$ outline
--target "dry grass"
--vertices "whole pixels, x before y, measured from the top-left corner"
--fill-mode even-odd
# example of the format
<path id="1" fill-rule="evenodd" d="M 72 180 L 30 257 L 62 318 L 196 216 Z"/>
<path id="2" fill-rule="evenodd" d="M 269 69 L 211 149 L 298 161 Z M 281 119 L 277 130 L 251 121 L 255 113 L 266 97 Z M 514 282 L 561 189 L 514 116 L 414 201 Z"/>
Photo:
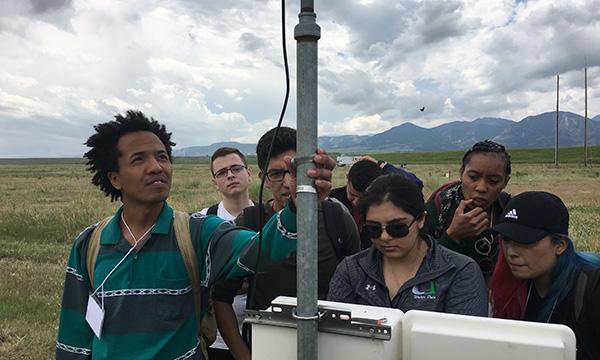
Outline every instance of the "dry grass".
<path id="1" fill-rule="evenodd" d="M 112 213 L 119 204 L 112 203 L 90 184 L 90 176 L 85 172 L 83 164 L 74 161 L 26 162 L 2 161 L 0 167 L 0 275 L 0 359 L 53 359 L 58 314 L 62 292 L 65 264 L 72 240 L 84 227 Z M 549 190 L 563 197 L 571 212 L 571 232 L 579 249 L 600 251 L 600 169 L 568 166 L 557 169 L 546 165 L 515 164 L 508 190 L 514 194 L 531 189 Z M 191 211 L 210 205 L 220 198 L 210 180 L 208 164 L 187 160 L 175 164 L 173 190 L 169 201 L 175 208 Z M 453 179 L 457 176 L 458 166 L 438 165 L 414 165 L 409 168 L 424 180 L 426 195 L 448 179 L 443 175 L 451 170 Z M 343 185 L 347 167 L 335 170 L 334 186 Z M 257 194 L 258 182 L 255 177 L 250 193 Z"/>

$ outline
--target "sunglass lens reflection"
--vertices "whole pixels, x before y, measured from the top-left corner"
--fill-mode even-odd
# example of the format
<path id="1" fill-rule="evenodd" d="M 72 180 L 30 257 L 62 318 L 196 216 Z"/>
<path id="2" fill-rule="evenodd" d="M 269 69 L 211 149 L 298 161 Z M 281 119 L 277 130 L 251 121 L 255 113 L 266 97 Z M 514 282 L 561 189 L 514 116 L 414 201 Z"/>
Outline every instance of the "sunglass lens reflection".
<path id="1" fill-rule="evenodd" d="M 405 237 L 409 232 L 409 226 L 405 224 L 397 223 L 399 224 L 389 224 L 384 226 L 371 224 L 366 224 L 365 227 L 371 238 L 375 239 L 381 237 L 384 227 L 388 234 L 392 237 Z"/>

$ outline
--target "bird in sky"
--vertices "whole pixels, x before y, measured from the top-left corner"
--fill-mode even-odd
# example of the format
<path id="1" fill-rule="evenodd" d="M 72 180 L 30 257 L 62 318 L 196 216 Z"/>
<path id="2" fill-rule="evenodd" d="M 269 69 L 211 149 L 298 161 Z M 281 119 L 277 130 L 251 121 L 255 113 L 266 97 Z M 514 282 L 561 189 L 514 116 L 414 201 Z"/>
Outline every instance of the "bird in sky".
<path id="1" fill-rule="evenodd" d="M 422 113 L 425 109 L 425 107 L 421 107 L 420 110 Z"/>

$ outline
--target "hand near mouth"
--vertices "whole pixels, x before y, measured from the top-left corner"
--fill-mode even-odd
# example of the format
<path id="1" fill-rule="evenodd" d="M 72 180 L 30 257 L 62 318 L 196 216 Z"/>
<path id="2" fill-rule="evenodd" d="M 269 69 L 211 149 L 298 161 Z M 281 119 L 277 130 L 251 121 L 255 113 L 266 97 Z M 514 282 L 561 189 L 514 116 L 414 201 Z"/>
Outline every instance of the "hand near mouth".
<path id="1" fill-rule="evenodd" d="M 477 236 L 490 226 L 487 212 L 480 207 L 474 207 L 470 209 L 473 205 L 473 199 L 468 200 L 462 200 L 456 210 L 451 223 L 446 232 L 457 243 L 461 244 L 463 240 Z"/>

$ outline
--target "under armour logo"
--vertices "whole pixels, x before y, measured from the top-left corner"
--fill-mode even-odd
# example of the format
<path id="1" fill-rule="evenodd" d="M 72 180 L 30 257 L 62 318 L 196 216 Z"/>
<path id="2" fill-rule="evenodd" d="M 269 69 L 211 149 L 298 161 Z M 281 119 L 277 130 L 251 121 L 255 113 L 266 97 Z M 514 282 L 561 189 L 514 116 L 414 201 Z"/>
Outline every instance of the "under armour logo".
<path id="1" fill-rule="evenodd" d="M 373 285 L 367 284 L 365 288 L 367 290 L 372 290 L 372 291 L 376 290 L 376 285 Z"/>
<path id="2" fill-rule="evenodd" d="M 507 218 L 518 219 L 518 218 L 517 214 L 516 209 L 513 209 L 506 213 L 505 218 Z"/>

